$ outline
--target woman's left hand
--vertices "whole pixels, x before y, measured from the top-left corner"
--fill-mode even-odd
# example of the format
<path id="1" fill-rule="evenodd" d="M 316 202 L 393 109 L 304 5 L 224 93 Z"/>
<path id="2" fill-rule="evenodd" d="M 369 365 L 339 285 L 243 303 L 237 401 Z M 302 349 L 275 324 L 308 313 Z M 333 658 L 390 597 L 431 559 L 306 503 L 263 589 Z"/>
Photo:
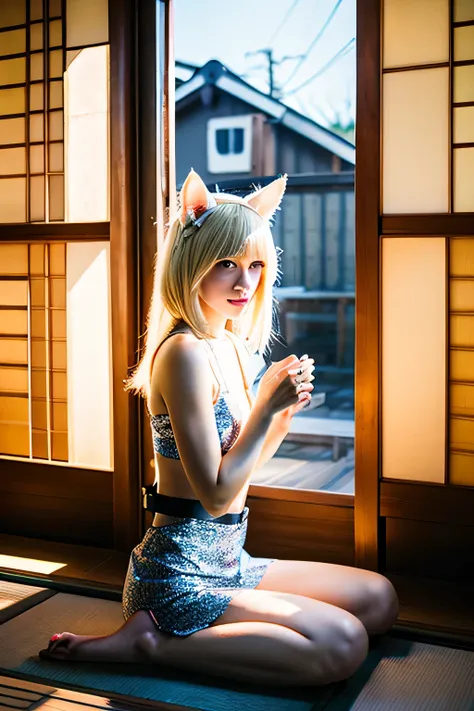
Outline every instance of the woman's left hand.
<path id="1" fill-rule="evenodd" d="M 314 387 L 311 383 L 314 379 L 313 373 L 314 369 L 314 360 L 305 355 L 299 359 L 293 355 L 282 361 L 275 362 L 265 373 L 261 381 L 273 378 L 279 371 L 294 360 L 294 365 L 292 369 L 288 371 L 289 375 L 293 376 L 295 384 L 298 384 L 298 392 L 305 392 L 305 397 L 300 401 L 277 413 L 273 418 L 280 420 L 281 425 L 286 429 L 289 427 L 292 417 L 306 407 L 311 400 L 311 392 Z"/>

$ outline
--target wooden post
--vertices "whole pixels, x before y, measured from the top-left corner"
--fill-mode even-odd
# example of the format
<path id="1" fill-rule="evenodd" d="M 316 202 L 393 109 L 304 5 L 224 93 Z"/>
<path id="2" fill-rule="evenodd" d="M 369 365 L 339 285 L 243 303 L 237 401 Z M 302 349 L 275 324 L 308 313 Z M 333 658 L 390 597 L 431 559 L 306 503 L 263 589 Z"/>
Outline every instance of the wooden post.
<path id="1" fill-rule="evenodd" d="M 355 377 L 355 565 L 372 570 L 379 570 L 379 432 L 380 366 L 379 331 L 379 224 L 380 202 L 380 51 L 381 13 L 380 0 L 357 0 L 357 120 L 356 143 L 357 167 L 355 177 L 356 223 L 356 352 Z"/>
<path id="2" fill-rule="evenodd" d="M 135 120 L 136 102 L 134 76 L 135 66 L 135 3 L 131 0 L 111 0 L 109 5 L 110 61 L 110 201 L 110 235 L 113 379 L 114 457 L 113 513 L 114 519 L 114 545 L 116 550 L 128 552 L 139 539 L 139 488 L 137 448 L 138 440 L 137 413 L 137 399 L 124 391 L 124 381 L 131 366 L 136 362 L 137 326 L 136 189 L 135 160 Z"/>

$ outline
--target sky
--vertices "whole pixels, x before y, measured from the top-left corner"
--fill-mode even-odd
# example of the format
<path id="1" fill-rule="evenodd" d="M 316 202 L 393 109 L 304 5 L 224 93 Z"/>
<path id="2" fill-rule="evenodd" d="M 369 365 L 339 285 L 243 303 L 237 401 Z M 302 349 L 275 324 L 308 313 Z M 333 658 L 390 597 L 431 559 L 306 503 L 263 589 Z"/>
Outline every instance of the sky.
<path id="1" fill-rule="evenodd" d="M 175 59 L 203 66 L 209 59 L 216 59 L 261 91 L 268 92 L 268 61 L 265 55 L 245 56 L 247 52 L 253 52 L 265 48 L 271 48 L 276 62 L 287 56 L 307 54 L 306 59 L 290 59 L 274 67 L 275 83 L 283 88 L 283 102 L 324 125 L 340 116 L 343 123 L 354 117 L 355 108 L 356 55 L 354 42 L 356 23 L 356 0 L 175 0 Z M 323 68 L 347 44 L 347 53 L 332 64 L 326 71 L 303 87 L 298 88 Z M 308 49 L 332 13 L 333 17 L 308 54 Z M 177 70 L 177 75 L 185 79 L 190 76 L 189 72 Z M 280 25 L 291 9 L 284 26 L 280 29 Z"/>

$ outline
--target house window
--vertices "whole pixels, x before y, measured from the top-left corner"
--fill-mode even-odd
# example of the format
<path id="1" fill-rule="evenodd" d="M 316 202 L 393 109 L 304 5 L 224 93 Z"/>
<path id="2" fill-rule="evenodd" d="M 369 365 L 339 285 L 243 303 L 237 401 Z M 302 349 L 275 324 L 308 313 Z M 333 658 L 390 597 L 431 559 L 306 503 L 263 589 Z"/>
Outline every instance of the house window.
<path id="1" fill-rule="evenodd" d="M 233 116 L 211 119 L 208 122 L 207 140 L 208 170 L 212 173 L 250 173 L 252 169 L 252 115 L 245 116 Z"/>
<path id="2" fill-rule="evenodd" d="M 236 155 L 242 153 L 244 148 L 244 129 L 240 128 L 234 128 L 230 129 L 217 129 L 215 134 L 216 140 L 216 146 L 217 150 L 220 155 L 227 155 L 230 153 Z"/>

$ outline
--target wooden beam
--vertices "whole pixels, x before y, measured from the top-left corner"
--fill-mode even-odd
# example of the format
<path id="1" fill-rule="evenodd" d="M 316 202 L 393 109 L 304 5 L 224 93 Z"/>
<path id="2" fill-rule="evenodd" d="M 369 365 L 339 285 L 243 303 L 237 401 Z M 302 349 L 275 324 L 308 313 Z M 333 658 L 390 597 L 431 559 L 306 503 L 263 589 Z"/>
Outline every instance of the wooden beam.
<path id="1" fill-rule="evenodd" d="M 147 317 L 153 285 L 153 266 L 157 248 L 157 92 L 157 63 L 155 59 L 157 50 L 157 24 L 156 20 L 157 8 L 156 0 L 141 0 L 138 6 L 138 179 L 138 226 L 139 280 L 139 326 L 141 335 L 145 333 Z M 154 460 L 154 456 L 150 425 L 145 401 L 140 399 L 139 407 L 140 453 L 137 472 L 141 486 L 153 483 L 155 471 L 151 464 Z M 141 508 L 141 528 L 144 522 L 144 510 Z M 139 343 L 144 346 L 144 338 Z"/>
<path id="2" fill-rule="evenodd" d="M 164 69 L 159 100 L 157 108 L 157 114 L 160 118 L 158 129 L 162 144 L 157 148 L 158 192 L 157 212 L 158 226 L 158 249 L 162 245 L 164 234 L 163 226 L 169 221 L 169 214 L 173 215 L 176 210 L 176 171 L 175 148 L 175 82 L 174 59 L 174 4 L 173 0 L 160 1 L 157 5 L 157 10 L 161 15 L 158 25 L 164 28 L 164 36 L 159 38 L 158 46 L 162 48 L 161 63 Z"/>
<path id="3" fill-rule="evenodd" d="M 447 524 L 474 526 L 474 488 L 468 487 L 430 483 L 413 482 L 394 480 L 382 480 L 380 484 L 381 494 L 381 515 L 388 518 L 407 519 Z"/>
<path id="4" fill-rule="evenodd" d="M 380 203 L 380 49 L 381 15 L 380 0 L 358 0 L 357 7 L 357 119 L 356 144 L 357 166 L 355 178 L 356 220 L 356 350 L 355 383 L 355 559 L 358 566 L 373 570 L 379 569 L 379 393 L 380 383 L 379 312 L 379 225 Z"/>
<path id="5" fill-rule="evenodd" d="M 110 237 L 110 222 L 78 223 L 52 222 L 52 223 L 12 224 L 4 224 L 0 225 L 0 242 L 45 243 L 57 241 L 65 242 L 80 241 L 109 241 Z"/>
<path id="6" fill-rule="evenodd" d="M 354 508 L 354 496 L 347 494 L 337 494 L 322 491 L 314 490 L 286 488 L 282 487 L 251 484 L 249 487 L 248 496 L 256 499 L 277 500 L 292 503 L 299 502 L 317 505 L 332 506 L 340 508 Z"/>
<path id="7" fill-rule="evenodd" d="M 382 235 L 392 235 L 409 236 L 413 235 L 420 236 L 470 236 L 474 234 L 474 219 L 472 213 L 459 213 L 455 214 L 423 214 L 401 215 L 387 215 L 382 217 L 381 222 Z"/>
<path id="8" fill-rule="evenodd" d="M 137 444 L 138 436 L 137 413 L 138 400 L 124 391 L 124 381 L 131 366 L 135 363 L 138 332 L 137 321 L 136 177 L 135 172 L 135 111 L 136 101 L 134 77 L 135 73 L 135 3 L 131 0 L 111 0 L 109 4 L 110 60 L 110 166 L 111 201 L 110 237 L 112 325 L 114 452 L 114 544 L 117 551 L 128 551 L 139 541 L 139 484 L 137 468 Z"/>

